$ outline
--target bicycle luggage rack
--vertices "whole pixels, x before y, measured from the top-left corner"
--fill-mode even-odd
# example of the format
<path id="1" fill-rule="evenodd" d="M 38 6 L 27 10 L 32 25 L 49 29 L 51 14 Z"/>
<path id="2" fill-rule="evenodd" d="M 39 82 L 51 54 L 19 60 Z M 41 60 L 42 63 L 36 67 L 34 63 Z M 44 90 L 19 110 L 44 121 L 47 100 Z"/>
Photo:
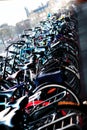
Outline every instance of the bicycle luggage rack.
<path id="1" fill-rule="evenodd" d="M 76 113 L 71 113 L 67 115 L 58 119 L 51 122 L 38 128 L 38 130 L 49 130 L 50 129 L 61 130 L 59 129 L 64 130 L 68 130 L 72 129 L 73 130 L 73 129 L 80 130 L 81 130 L 81 129 L 78 123 L 79 123 L 78 116 Z"/>

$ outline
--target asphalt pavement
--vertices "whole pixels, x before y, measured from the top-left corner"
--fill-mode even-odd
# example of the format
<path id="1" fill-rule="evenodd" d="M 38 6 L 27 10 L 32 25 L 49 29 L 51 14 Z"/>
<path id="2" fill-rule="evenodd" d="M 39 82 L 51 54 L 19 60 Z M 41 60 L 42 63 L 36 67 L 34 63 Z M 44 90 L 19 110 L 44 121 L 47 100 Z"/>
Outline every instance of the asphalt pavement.
<path id="1" fill-rule="evenodd" d="M 79 62 L 80 66 L 80 70 L 81 84 L 81 91 L 80 96 L 83 100 L 87 100 L 87 3 L 84 3 L 80 5 L 80 10 L 78 14 L 78 23 L 79 27 L 78 25 L 79 33 L 80 50 L 80 64 Z"/>

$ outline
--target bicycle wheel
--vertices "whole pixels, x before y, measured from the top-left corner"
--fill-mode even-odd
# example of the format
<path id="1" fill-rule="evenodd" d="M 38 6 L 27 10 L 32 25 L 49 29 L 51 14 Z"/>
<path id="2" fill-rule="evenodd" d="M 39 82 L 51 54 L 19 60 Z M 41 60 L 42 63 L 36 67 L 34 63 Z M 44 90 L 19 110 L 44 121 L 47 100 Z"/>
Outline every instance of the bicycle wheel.
<path id="1" fill-rule="evenodd" d="M 72 68 L 68 67 L 64 67 L 64 74 L 65 78 L 64 82 L 71 88 L 72 88 L 73 91 L 77 94 L 79 94 L 80 90 L 80 76 L 78 72 L 77 72 Z"/>
<path id="2" fill-rule="evenodd" d="M 73 91 L 77 94 L 79 94 L 80 90 L 80 78 L 79 74 L 77 70 L 75 70 L 75 68 L 71 66 L 71 68 L 69 65 L 69 67 L 61 65 L 62 64 L 58 65 L 60 64 L 55 60 L 57 59 L 53 60 L 50 62 L 46 65 L 45 65 L 44 69 L 41 70 L 38 75 L 36 80 L 37 82 L 37 86 L 38 84 L 37 89 L 41 84 L 48 83 L 53 83 L 51 84 L 55 83 L 57 84 L 64 85 L 65 87 L 69 86 L 68 87 L 72 88 Z M 48 64 L 50 63 L 50 65 Z"/>
<path id="3" fill-rule="evenodd" d="M 48 85 L 43 85 L 39 87 L 38 86 L 35 92 L 36 93 L 40 91 L 41 92 L 40 99 L 41 100 L 49 100 L 49 102 L 51 102 L 50 98 L 55 97 L 51 100 L 54 101 L 58 100 L 59 97 L 57 97 L 57 94 L 61 94 L 61 93 L 65 92 L 65 95 L 59 99 L 62 100 L 73 101 L 77 103 L 80 103 L 80 101 L 77 95 L 69 88 L 61 85 L 55 84 L 46 84 Z"/>
<path id="4" fill-rule="evenodd" d="M 68 61 L 70 65 L 71 65 L 75 66 L 78 71 L 79 69 L 79 60 L 76 58 L 78 57 L 76 57 L 70 53 L 66 52 L 62 50 L 57 50 L 59 51 L 55 50 L 56 51 L 52 52 L 52 57 L 58 59 L 60 58 L 66 60 L 64 61 Z"/>

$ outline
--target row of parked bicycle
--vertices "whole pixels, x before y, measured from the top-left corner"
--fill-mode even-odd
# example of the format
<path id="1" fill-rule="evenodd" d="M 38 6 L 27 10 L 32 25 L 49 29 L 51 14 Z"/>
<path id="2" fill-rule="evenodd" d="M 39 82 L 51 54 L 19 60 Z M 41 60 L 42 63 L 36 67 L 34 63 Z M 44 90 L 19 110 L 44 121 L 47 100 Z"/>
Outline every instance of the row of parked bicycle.
<path id="1" fill-rule="evenodd" d="M 50 15 L 45 21 L 41 21 L 39 25 L 33 29 L 24 30 L 19 40 L 14 42 L 8 46 L 5 50 L 6 56 L 1 56 L 0 59 L 1 60 L 0 65 L 0 70 L 2 74 L 0 77 L 0 127 L 4 130 L 50 130 L 48 129 L 55 130 L 70 130 L 74 129 L 79 130 L 86 130 L 86 117 L 87 113 L 86 111 L 87 105 L 80 101 L 79 96 L 80 91 L 80 87 L 79 53 L 79 47 L 78 24 L 78 19 L 77 14 L 74 7 L 72 5 L 67 9 L 61 9 L 60 12 Z"/>

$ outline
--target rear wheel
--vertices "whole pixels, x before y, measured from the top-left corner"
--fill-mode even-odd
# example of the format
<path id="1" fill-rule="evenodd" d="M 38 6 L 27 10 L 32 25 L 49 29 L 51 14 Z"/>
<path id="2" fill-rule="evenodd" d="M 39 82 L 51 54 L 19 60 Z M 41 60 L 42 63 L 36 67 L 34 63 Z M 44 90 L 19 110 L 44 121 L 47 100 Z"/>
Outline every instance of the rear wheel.
<path id="1" fill-rule="evenodd" d="M 37 89 L 35 93 L 39 92 L 40 91 L 41 92 L 40 99 L 41 100 L 49 100 L 49 102 L 51 102 L 50 98 L 54 97 L 53 98 L 52 101 L 56 101 L 56 100 L 61 101 L 59 100 L 63 101 L 61 100 L 72 101 L 78 103 L 80 103 L 80 101 L 78 97 L 71 89 L 67 87 L 67 88 L 64 86 L 56 84 L 49 84 L 47 85 L 41 86 L 41 87 Z"/>

